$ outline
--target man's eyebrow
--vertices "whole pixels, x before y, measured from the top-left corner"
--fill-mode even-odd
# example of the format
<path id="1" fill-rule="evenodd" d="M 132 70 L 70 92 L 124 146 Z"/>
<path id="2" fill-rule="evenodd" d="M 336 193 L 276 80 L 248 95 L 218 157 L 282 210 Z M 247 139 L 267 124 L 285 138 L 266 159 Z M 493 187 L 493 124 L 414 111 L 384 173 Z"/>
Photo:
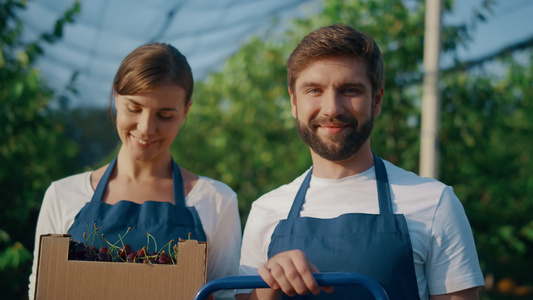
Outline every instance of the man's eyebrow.
<path id="1" fill-rule="evenodd" d="M 362 90 L 366 90 L 369 88 L 364 83 L 360 82 L 348 82 L 339 86 L 341 87 L 339 88 L 356 88 Z"/>
<path id="2" fill-rule="evenodd" d="M 366 90 L 368 89 L 366 85 L 364 83 L 360 82 L 347 82 L 340 85 L 339 88 L 356 88 L 362 90 Z M 299 86 L 299 88 L 319 87 L 323 86 L 322 85 L 322 84 L 316 82 L 310 81 L 304 81 L 306 82 L 302 82 Z"/>
<path id="3" fill-rule="evenodd" d="M 314 87 L 318 87 L 322 86 L 322 85 L 316 82 L 310 81 L 306 81 L 302 82 L 299 86 L 302 88 Z"/>

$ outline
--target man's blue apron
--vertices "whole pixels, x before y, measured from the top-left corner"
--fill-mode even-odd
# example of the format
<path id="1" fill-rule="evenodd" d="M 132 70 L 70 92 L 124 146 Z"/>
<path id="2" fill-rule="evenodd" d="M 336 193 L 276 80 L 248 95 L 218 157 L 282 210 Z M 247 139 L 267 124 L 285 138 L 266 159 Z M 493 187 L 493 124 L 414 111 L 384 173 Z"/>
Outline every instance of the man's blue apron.
<path id="1" fill-rule="evenodd" d="M 187 239 L 190 232 L 192 240 L 206 241 L 206 236 L 196 209 L 192 207 L 186 207 L 182 175 L 177 164 L 172 160 L 173 169 L 174 204 L 167 202 L 146 201 L 142 205 L 129 201 L 120 201 L 113 205 L 102 202 L 103 195 L 117 159 L 115 158 L 110 164 L 99 182 L 91 201 L 87 203 L 76 216 L 74 222 L 68 231 L 74 241 L 84 241 L 83 235 L 84 231 L 88 234 L 94 230 L 94 223 L 99 228 L 98 235 L 104 234 L 105 238 L 113 243 L 119 240 L 119 235 L 123 237 L 128 228 L 132 228 L 123 240 L 124 244 L 129 244 L 135 251 L 147 245 L 147 233 L 151 234 L 157 242 L 157 246 L 161 248 L 171 240 L 177 242 L 178 238 Z M 154 251 L 154 242 L 151 238 L 148 251 Z M 99 247 L 96 237 L 92 245 Z M 106 245 L 102 239 L 102 246 Z M 121 246 L 120 241 L 117 245 Z"/>
<path id="2" fill-rule="evenodd" d="M 392 213 L 392 204 L 387 173 L 382 160 L 374 154 L 374 159 L 380 214 L 348 213 L 332 219 L 321 219 L 309 217 L 300 217 L 300 213 L 311 178 L 312 168 L 308 173 L 295 198 L 287 219 L 280 221 L 273 233 L 268 251 L 269 258 L 278 253 L 289 250 L 300 249 L 305 253 L 309 261 L 315 265 L 321 272 L 352 272 L 364 274 L 378 281 L 386 291 L 390 299 L 406 299 L 411 300 L 419 298 L 417 282 L 414 267 L 412 248 L 407 226 L 404 215 Z M 322 292 L 317 296 L 296 296 L 303 299 L 375 299 L 363 287 L 337 286 L 332 294 Z M 356 194 L 353 201 L 357 201 Z"/>

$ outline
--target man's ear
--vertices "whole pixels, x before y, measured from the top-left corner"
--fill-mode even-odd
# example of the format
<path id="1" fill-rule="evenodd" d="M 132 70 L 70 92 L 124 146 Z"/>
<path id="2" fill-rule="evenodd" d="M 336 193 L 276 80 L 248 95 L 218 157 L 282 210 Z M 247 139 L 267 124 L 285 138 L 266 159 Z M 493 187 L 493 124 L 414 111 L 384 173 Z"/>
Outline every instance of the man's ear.
<path id="1" fill-rule="evenodd" d="M 291 106 L 292 114 L 294 118 L 298 118 L 297 117 L 296 111 L 297 113 L 296 106 L 296 101 L 295 96 L 290 88 L 288 88 L 288 89 L 290 96 Z"/>
<path id="2" fill-rule="evenodd" d="M 381 88 L 374 96 L 374 107 L 373 109 L 374 113 L 374 117 L 378 117 L 380 115 L 382 106 L 382 102 L 384 94 L 384 88 Z"/>

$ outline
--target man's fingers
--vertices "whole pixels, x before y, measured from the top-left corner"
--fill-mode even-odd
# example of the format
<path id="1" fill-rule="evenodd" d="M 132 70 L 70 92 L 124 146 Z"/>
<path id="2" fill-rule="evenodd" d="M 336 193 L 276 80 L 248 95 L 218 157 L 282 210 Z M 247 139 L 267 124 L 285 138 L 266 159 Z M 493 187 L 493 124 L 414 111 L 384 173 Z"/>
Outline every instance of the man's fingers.
<path id="1" fill-rule="evenodd" d="M 258 273 L 262 278 L 272 289 L 281 291 L 290 296 L 295 296 L 296 294 L 303 295 L 310 293 L 317 295 L 322 291 L 329 293 L 333 292 L 333 287 L 329 286 L 319 287 L 312 273 L 319 273 L 318 268 L 308 261 L 304 253 L 299 250 L 293 250 L 280 253 L 269 259 L 265 265 L 258 269 Z"/>
<path id="2" fill-rule="evenodd" d="M 294 294 L 305 295 L 313 291 L 309 287 L 308 283 L 309 279 L 305 275 L 308 270 L 302 270 L 299 266 L 293 264 L 284 269 L 284 276 L 287 280 L 290 285 L 291 286 L 287 286 L 287 291 L 294 293 L 290 294 L 286 293 L 290 296 L 296 296 Z M 314 277 L 310 279 L 314 281 Z"/>
<path id="3" fill-rule="evenodd" d="M 320 286 L 319 289 L 317 289 L 316 293 L 313 292 L 314 295 L 317 295 L 320 291 L 321 290 L 328 293 L 332 293 L 334 289 L 333 288 L 332 286 Z M 317 267 L 313 264 L 310 262 L 308 262 L 309 266 L 309 270 L 310 269 L 312 273 L 319 273 L 319 271 Z M 315 283 L 316 285 L 316 281 L 314 281 Z"/>
<path id="4" fill-rule="evenodd" d="M 318 269 L 307 261 L 305 254 L 299 250 L 294 250 L 281 253 L 273 257 L 262 267 L 258 271 L 258 273 L 272 289 L 280 289 L 286 294 L 290 296 L 295 296 L 296 294 L 305 295 L 309 293 L 312 293 L 316 295 L 320 293 L 320 288 L 316 282 L 313 275 L 313 271 L 318 272 Z"/>
<path id="5" fill-rule="evenodd" d="M 332 286 L 321 286 L 320 289 L 325 292 L 328 293 L 333 293 L 334 290 Z"/>
<path id="6" fill-rule="evenodd" d="M 273 288 L 277 288 L 281 289 L 284 293 L 290 296 L 294 296 L 298 293 L 305 293 L 305 286 L 291 260 L 287 257 L 277 257 L 276 259 L 271 261 L 267 263 L 260 274 L 263 278 L 267 284 Z M 272 278 L 274 284 L 270 284 L 269 280 Z M 268 273 L 268 275 L 263 275 L 264 273 Z"/>
<path id="7" fill-rule="evenodd" d="M 304 265 L 297 266 L 298 270 L 299 273 L 308 291 L 317 296 L 320 292 L 320 288 L 317 283 L 313 275 L 313 273 L 317 273 L 318 269 L 311 263 L 306 260 Z"/>
<path id="8" fill-rule="evenodd" d="M 269 285 L 272 289 L 276 289 L 276 290 L 280 289 L 280 287 L 276 280 L 272 275 L 270 271 L 266 266 L 263 266 L 258 269 L 258 273 L 268 286 Z"/>

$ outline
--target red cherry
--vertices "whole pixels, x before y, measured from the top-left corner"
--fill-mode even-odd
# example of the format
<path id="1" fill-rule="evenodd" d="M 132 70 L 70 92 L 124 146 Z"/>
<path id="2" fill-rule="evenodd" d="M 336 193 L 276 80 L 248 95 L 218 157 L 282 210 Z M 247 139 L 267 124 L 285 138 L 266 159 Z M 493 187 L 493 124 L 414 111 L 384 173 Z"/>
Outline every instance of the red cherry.
<path id="1" fill-rule="evenodd" d="M 133 250 L 130 245 L 126 244 L 124 246 L 120 248 L 118 252 L 118 256 L 123 260 L 127 260 L 127 256 L 132 253 L 133 253 Z"/>
<path id="2" fill-rule="evenodd" d="M 136 260 L 137 256 L 135 252 L 131 252 L 133 253 L 128 254 L 126 260 L 128 262 L 136 262 Z"/>
<path id="3" fill-rule="evenodd" d="M 139 258 L 143 258 L 148 256 L 148 253 L 145 247 L 142 248 L 137 251 L 137 255 Z"/>
<path id="4" fill-rule="evenodd" d="M 111 261 L 111 257 L 108 253 L 104 253 L 100 252 L 99 254 L 98 252 L 97 259 L 99 261 Z"/>
<path id="5" fill-rule="evenodd" d="M 161 264 L 168 264 L 172 263 L 172 261 L 169 255 L 163 251 L 162 252 L 158 258 L 158 262 Z"/>
<path id="6" fill-rule="evenodd" d="M 88 246 L 85 248 L 85 252 L 88 253 L 94 253 L 94 254 L 98 253 L 98 249 L 94 246 Z"/>
<path id="7" fill-rule="evenodd" d="M 129 244 L 125 244 L 124 247 L 128 255 L 129 254 L 131 253 L 134 252 L 132 248 Z"/>

